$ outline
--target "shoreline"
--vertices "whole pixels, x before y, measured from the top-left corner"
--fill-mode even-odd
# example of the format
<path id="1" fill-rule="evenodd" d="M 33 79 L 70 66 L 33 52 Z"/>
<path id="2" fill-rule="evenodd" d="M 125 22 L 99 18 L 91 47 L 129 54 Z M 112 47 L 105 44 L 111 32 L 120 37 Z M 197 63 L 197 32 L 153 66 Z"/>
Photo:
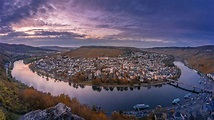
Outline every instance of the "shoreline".
<path id="1" fill-rule="evenodd" d="M 87 81 L 77 82 L 73 82 L 65 79 L 55 78 L 49 77 L 39 74 L 35 71 L 35 75 L 36 74 L 41 77 L 48 79 L 46 80 L 51 79 L 59 81 L 62 81 L 68 83 L 76 84 L 80 85 L 91 86 L 106 87 L 145 87 L 152 86 L 165 85 L 169 83 L 170 83 L 170 81 L 164 80 L 159 80 L 158 82 L 144 83 L 137 83 L 132 85 L 130 84 L 109 84 L 101 83 L 100 85 L 96 85 L 91 82 L 93 81 Z M 178 77 L 176 80 L 173 81 L 177 81 Z M 32 71 L 31 68 L 30 70 Z"/>
<path id="2" fill-rule="evenodd" d="M 141 83 L 140 85 L 138 84 L 134 85 L 136 84 L 132 85 L 125 84 L 119 85 L 113 84 L 113 85 L 111 84 L 107 85 L 109 84 L 100 85 L 96 85 L 84 83 L 85 82 L 75 83 L 71 82 L 71 83 L 76 84 L 91 86 L 104 87 L 145 87 L 154 86 L 165 85 L 169 83 L 171 83 L 166 81 L 164 82 L 150 83 L 151 84 L 145 83 Z"/>
<path id="3" fill-rule="evenodd" d="M 69 80 L 65 78 L 53 77 L 54 75 L 52 74 L 47 74 L 49 75 L 47 76 L 45 76 L 45 74 L 48 75 L 42 70 L 37 70 L 31 67 L 30 68 L 31 63 L 27 63 L 29 64 L 26 64 L 32 72 L 35 72 L 38 76 L 45 77 L 47 78 L 45 79 L 49 79 L 50 78 L 55 80 L 62 81 L 69 83 L 77 84 L 81 85 L 90 86 L 107 87 L 143 87 L 154 86 L 165 85 L 171 82 L 167 80 L 151 80 L 151 82 L 149 83 L 145 83 L 141 82 L 133 84 L 115 84 L 117 83 L 110 84 L 102 83 L 95 85 L 97 84 L 93 84 L 93 80 L 87 81 L 83 81 L 77 82 L 69 81 Z M 179 73 L 179 77 L 171 78 L 169 78 L 175 81 L 179 81 L 177 80 L 179 79 L 181 75 L 181 70 Z M 42 74 L 38 74 L 39 71 Z M 175 60 L 174 62 L 176 62 Z M 52 77 L 50 77 L 51 75 Z"/>
<path id="4" fill-rule="evenodd" d="M 93 81 L 86 81 L 78 82 L 74 82 L 64 79 L 60 78 L 48 77 L 44 75 L 40 74 L 38 74 L 38 73 L 35 69 L 35 74 L 36 74 L 41 77 L 43 77 L 47 79 L 53 79 L 58 81 L 62 81 L 68 83 L 83 85 L 87 86 L 91 86 L 104 87 L 143 87 L 154 86 L 165 85 L 171 82 L 167 80 L 161 80 L 153 81 L 149 83 L 144 83 L 128 84 L 109 84 L 101 83 L 100 85 L 96 85 L 91 82 Z M 176 81 L 180 78 L 179 77 L 174 80 L 174 79 L 172 80 Z M 32 71 L 33 71 L 30 67 L 28 68 Z"/>
<path id="5" fill-rule="evenodd" d="M 132 87 L 137 88 L 137 87 L 142 86 L 149 86 L 153 87 L 155 85 L 162 85 L 167 84 L 167 82 L 163 83 L 162 82 L 160 83 L 155 83 L 151 84 L 150 82 L 150 84 L 146 84 L 136 85 L 136 87 L 134 85 L 133 86 L 127 85 L 107 85 L 97 86 L 98 88 L 101 87 Z M 162 107 L 168 109 L 172 109 L 177 110 L 178 107 L 186 105 L 185 106 L 188 104 L 189 105 L 188 103 L 184 104 L 183 103 L 176 106 L 172 105 L 167 106 L 169 105 Z M 156 108 L 154 107 L 154 108 L 148 109 L 145 111 L 152 111 Z M 40 77 L 44 77 L 45 79 L 44 80 L 47 78 L 45 77 L 40 75 Z M 207 95 L 209 95 L 209 93 L 204 93 Z M 82 83 L 78 83 L 76 84 L 80 84 Z M 84 84 L 88 84 L 90 83 L 86 83 Z M 123 111 L 126 112 L 126 110 Z M 195 97 L 194 99 L 196 99 Z M 127 111 L 129 111 L 128 109 Z M 68 81 L 67 82 L 68 84 Z"/>

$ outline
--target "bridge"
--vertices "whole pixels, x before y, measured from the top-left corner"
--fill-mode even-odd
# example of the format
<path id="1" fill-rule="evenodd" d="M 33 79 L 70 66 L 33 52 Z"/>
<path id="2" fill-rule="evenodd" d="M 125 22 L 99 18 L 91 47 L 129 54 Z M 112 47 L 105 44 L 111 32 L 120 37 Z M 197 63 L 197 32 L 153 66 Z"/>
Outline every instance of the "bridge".
<path id="1" fill-rule="evenodd" d="M 213 93 L 214 91 L 213 89 L 208 89 L 193 85 L 178 81 L 170 79 L 168 79 L 166 80 L 170 82 L 168 83 L 172 85 L 180 88 L 188 91 L 197 92 L 196 89 L 199 89 L 201 93 L 202 92 L 206 92 Z M 180 87 L 179 84 L 181 84 L 192 88 L 194 89 L 190 90 Z M 176 83 L 176 85 L 175 85 L 171 83 Z"/>

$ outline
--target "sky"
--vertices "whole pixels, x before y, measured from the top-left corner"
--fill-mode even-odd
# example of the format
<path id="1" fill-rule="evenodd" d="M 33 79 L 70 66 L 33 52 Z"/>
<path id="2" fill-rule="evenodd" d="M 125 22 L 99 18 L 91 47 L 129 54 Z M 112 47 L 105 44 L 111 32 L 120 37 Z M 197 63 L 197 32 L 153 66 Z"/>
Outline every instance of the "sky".
<path id="1" fill-rule="evenodd" d="M 7 43 L 24 44 L 34 46 L 70 46 L 72 47 L 92 45 L 113 46 L 129 46 L 145 48 L 146 47 L 180 46 L 191 46 L 214 45 L 214 0 L 0 0 L 0 42 Z"/>

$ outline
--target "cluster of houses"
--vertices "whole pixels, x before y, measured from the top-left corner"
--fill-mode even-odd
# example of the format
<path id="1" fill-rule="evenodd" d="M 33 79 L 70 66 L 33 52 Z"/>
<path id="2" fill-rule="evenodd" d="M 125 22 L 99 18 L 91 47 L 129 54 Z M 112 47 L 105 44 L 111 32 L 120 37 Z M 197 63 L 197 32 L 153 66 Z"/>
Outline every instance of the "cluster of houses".
<path id="1" fill-rule="evenodd" d="M 88 80 L 86 81 L 92 80 L 96 78 L 105 79 L 110 79 L 114 78 L 121 79 L 125 79 L 129 81 L 136 79 L 142 82 L 155 80 L 156 81 L 166 79 L 173 79 L 179 77 L 180 73 L 180 69 L 175 66 L 166 66 L 163 61 L 167 59 L 168 56 L 160 54 L 152 53 L 145 53 L 137 52 L 129 55 L 116 57 L 108 57 L 86 58 L 74 58 L 63 55 L 58 55 L 54 57 L 42 59 L 34 62 L 34 69 L 49 76 L 54 78 L 63 79 L 72 79 L 72 75 L 73 76 L 77 75 L 77 73 L 82 73 L 80 74 L 84 75 L 84 80 Z"/>

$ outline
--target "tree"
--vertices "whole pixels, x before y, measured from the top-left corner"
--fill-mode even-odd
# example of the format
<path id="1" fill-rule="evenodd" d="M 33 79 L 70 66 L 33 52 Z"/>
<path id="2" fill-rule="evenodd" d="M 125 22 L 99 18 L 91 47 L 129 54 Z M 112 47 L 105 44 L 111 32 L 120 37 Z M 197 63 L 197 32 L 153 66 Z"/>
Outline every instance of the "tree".
<path id="1" fill-rule="evenodd" d="M 111 114 L 110 119 L 111 120 L 136 120 L 138 119 L 133 116 L 127 116 L 123 114 L 117 113 L 119 112 L 115 112 Z"/>
<path id="2" fill-rule="evenodd" d="M 95 78 L 92 82 L 93 85 L 101 85 L 101 79 L 99 78 Z"/>
<path id="3" fill-rule="evenodd" d="M 6 120 L 5 114 L 3 113 L 1 109 L 0 110 L 0 120 Z"/>

